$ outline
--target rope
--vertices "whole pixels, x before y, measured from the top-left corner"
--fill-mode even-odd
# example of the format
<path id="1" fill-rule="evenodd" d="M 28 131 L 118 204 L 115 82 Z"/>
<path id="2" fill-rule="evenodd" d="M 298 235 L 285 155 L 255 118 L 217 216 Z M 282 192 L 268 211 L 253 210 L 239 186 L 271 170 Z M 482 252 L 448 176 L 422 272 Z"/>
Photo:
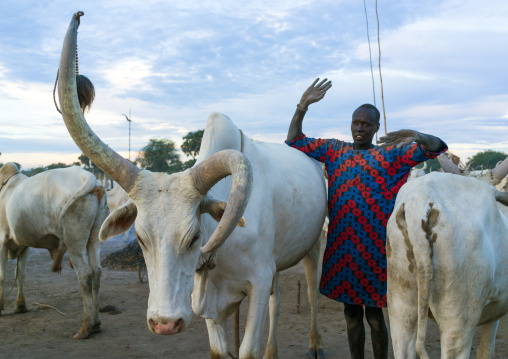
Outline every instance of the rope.
<path id="1" fill-rule="evenodd" d="M 376 102 L 375 89 L 374 79 L 372 63 L 371 45 L 370 40 L 369 29 L 367 11 L 366 4 L 366 0 L 364 0 L 364 8 L 366 21 L 367 35 L 369 47 L 370 68 L 371 70 L 372 85 L 374 106 L 376 106 Z"/>
<path id="2" fill-rule="evenodd" d="M 378 39 L 379 59 L 379 69 L 380 77 L 381 91 L 383 109 L 384 121 L 385 136 L 387 133 L 386 117 L 384 99 L 383 85 L 381 69 L 381 51 L 379 33 L 379 20 L 378 11 L 377 0 L 376 1 L 376 8 L 377 28 L 378 32 L 377 33 Z"/>
<path id="3" fill-rule="evenodd" d="M 49 305 L 36 302 L 34 302 L 34 304 L 42 307 L 50 308 L 55 310 L 60 314 L 64 316 L 66 316 L 68 315 L 64 313 L 60 311 L 60 310 L 53 306 Z"/>
<path id="4" fill-rule="evenodd" d="M 53 91 L 53 97 L 55 106 L 57 111 L 61 114 L 63 114 L 62 113 L 58 106 L 56 99 L 56 94 L 55 96 L 59 75 L 59 69 L 58 69 L 56 78 Z M 78 54 L 77 41 L 76 44 L 76 63 L 75 68 L 76 76 L 80 75 L 79 74 L 78 63 Z M 79 11 L 72 16 L 78 20 L 78 27 L 79 29 L 80 21 L 80 17 L 84 15 L 83 11 Z"/>
<path id="5" fill-rule="evenodd" d="M 55 95 L 58 81 L 59 75 L 59 71 L 58 69 L 54 86 L 53 93 L 53 97 L 55 106 L 57 111 L 61 114 L 63 113 L 60 110 L 56 101 L 56 97 Z"/>
<path id="6" fill-rule="evenodd" d="M 18 173 L 15 173 L 8 177 L 5 181 L 1 183 L 0 190 L 0 192 L 3 188 L 8 182 L 12 177 L 20 173 L 21 172 L 16 172 Z"/>

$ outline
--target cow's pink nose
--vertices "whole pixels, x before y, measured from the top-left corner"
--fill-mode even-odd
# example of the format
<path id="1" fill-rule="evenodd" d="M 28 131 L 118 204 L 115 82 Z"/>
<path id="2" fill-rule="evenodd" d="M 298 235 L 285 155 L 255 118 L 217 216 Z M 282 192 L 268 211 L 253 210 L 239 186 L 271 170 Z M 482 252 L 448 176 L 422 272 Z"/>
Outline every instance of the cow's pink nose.
<path id="1" fill-rule="evenodd" d="M 157 322 L 151 319 L 150 320 L 150 324 L 153 331 L 155 333 L 159 335 L 170 335 L 177 334 L 179 331 L 183 323 L 183 319 L 179 319 L 176 321 L 167 323 Z"/>

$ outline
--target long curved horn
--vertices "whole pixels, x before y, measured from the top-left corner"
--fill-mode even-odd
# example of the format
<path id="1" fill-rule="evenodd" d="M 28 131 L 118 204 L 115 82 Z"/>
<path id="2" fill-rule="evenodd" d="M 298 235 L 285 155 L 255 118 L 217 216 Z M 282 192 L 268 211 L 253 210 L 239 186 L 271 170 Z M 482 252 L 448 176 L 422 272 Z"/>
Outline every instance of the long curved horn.
<path id="1" fill-rule="evenodd" d="M 460 170 L 457 165 L 456 165 L 447 157 L 443 154 L 440 154 L 437 158 L 444 172 L 456 174 L 460 175 Z"/>
<path id="2" fill-rule="evenodd" d="M 77 29 L 79 25 L 79 18 L 83 13 L 79 12 L 74 14 L 65 37 L 60 61 L 58 94 L 64 121 L 69 132 L 77 146 L 100 168 L 118 183 L 129 193 L 133 187 L 140 169 L 130 162 L 125 159 L 114 151 L 101 141 L 99 137 L 94 133 L 88 125 L 81 111 L 76 88 L 75 63 L 75 55 L 77 39 Z"/>
<path id="3" fill-rule="evenodd" d="M 228 175 L 232 175 L 232 186 L 226 209 L 219 224 L 209 240 L 201 249 L 201 253 L 208 253 L 220 247 L 225 241 L 234 229 L 242 217 L 249 199 L 252 187 L 253 178 L 251 166 L 249 160 L 237 150 L 224 150 L 213 155 L 191 169 L 191 174 L 196 188 L 203 196 L 219 181 Z"/>
<path id="4" fill-rule="evenodd" d="M 504 161 L 499 164 L 492 170 L 492 174 L 494 177 L 495 178 L 500 181 L 505 177 L 508 175 L 508 156 Z"/>
<path id="5" fill-rule="evenodd" d="M 495 197 L 496 201 L 506 206 L 508 206 L 508 193 L 502 192 L 500 192 L 496 190 L 495 193 Z"/>

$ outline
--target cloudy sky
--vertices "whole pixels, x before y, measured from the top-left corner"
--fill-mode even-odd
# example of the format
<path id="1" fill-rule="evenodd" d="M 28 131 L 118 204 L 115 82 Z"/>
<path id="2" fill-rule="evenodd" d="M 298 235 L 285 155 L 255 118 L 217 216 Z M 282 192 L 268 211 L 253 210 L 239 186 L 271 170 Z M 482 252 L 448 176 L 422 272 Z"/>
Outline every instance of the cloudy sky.
<path id="1" fill-rule="evenodd" d="M 73 13 L 79 10 L 84 12 L 78 34 L 80 73 L 90 78 L 96 88 L 96 101 L 85 117 L 96 133 L 114 149 L 128 157 L 128 124 L 123 114 L 132 113 L 132 157 L 152 138 L 169 138 L 180 144 L 185 133 L 204 128 L 208 113 L 216 111 L 226 114 L 251 138 L 268 141 L 283 141 L 291 118 L 302 93 L 316 77 L 332 79 L 333 86 L 322 101 L 311 106 L 304 123 L 304 132 L 314 137 L 333 137 L 349 141 L 350 115 L 360 103 L 374 103 L 364 4 L 362 0 L 251 0 L 247 1 L 189 0 L 127 2 L 114 0 L 48 1 L 3 0 L 0 23 L 0 162 L 15 161 L 27 168 L 58 162 L 73 163 L 81 153 L 70 137 L 53 103 L 52 94 L 63 40 Z M 492 149 L 508 152 L 508 79 L 506 68 L 508 61 L 508 2 L 504 0 L 470 1 L 466 0 L 379 1 L 381 60 L 388 131 L 410 128 L 439 136 L 464 160 L 478 151 Z M 379 78 L 375 0 L 366 0 L 372 50 L 377 107 L 382 111 L 381 90 Z"/>

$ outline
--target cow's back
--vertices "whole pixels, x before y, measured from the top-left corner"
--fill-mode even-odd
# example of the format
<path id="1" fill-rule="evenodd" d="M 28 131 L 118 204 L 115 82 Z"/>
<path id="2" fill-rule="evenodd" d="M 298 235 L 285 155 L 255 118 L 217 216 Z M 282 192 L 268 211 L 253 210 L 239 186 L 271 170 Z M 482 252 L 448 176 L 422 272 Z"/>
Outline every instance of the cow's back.
<path id="1" fill-rule="evenodd" d="M 6 209 L 8 222 L 14 237 L 28 241 L 38 242 L 42 238 L 50 236 L 59 237 L 61 233 L 60 219 L 65 206 L 74 198 L 85 182 L 96 182 L 93 174 L 78 167 L 70 167 L 43 172 L 27 179 L 19 184 L 8 201 Z"/>

